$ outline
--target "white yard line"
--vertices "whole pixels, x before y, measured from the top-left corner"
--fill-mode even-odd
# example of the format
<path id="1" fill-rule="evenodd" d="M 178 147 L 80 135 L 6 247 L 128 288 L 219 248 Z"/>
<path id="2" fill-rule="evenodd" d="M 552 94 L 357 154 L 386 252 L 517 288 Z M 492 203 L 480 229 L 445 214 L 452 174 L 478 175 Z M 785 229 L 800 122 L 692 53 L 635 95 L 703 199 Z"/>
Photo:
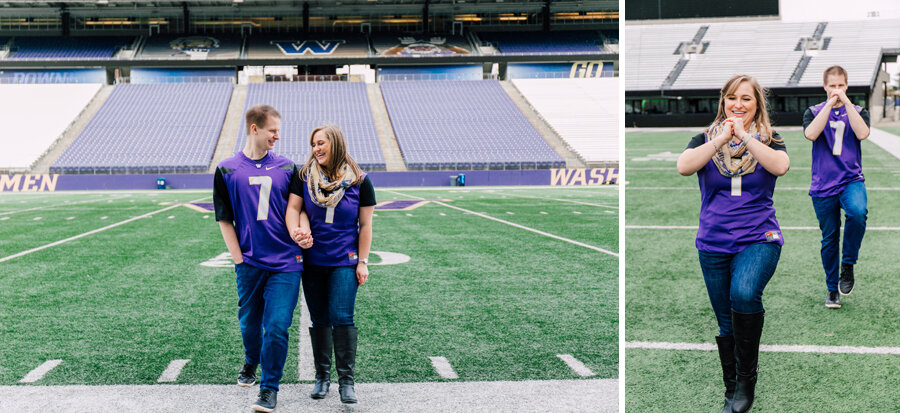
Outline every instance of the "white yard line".
<path id="1" fill-rule="evenodd" d="M 877 354 L 900 355 L 900 347 L 873 347 L 851 346 L 828 346 L 806 345 L 760 345 L 760 351 L 767 352 L 805 353 L 826 354 Z M 640 349 L 649 349 L 707 351 L 713 351 L 717 349 L 716 344 L 712 343 L 684 343 L 631 341 L 625 343 L 625 348 Z"/>
<path id="2" fill-rule="evenodd" d="M 613 206 L 598 204 L 591 203 L 580 201 L 554 198 L 550 198 L 535 196 L 522 195 L 516 194 L 500 193 L 500 194 L 508 196 L 524 198 L 538 199 L 551 201 L 566 202 L 583 205 L 605 208 L 618 209 L 618 206 Z"/>
<path id="3" fill-rule="evenodd" d="M 451 205 L 438 201 L 430 201 L 436 204 L 464 212 L 501 223 L 511 226 L 529 231 L 551 238 L 559 240 L 583 247 L 608 254 L 612 256 L 619 257 L 618 253 L 598 247 L 555 235 L 518 224 L 492 217 L 487 215 Z M 398 195 L 416 199 L 424 200 L 426 199 L 393 191 L 385 191 Z"/>
<path id="4" fill-rule="evenodd" d="M 116 200 L 126 198 L 131 195 L 126 196 L 113 198 L 105 198 L 65 203 L 62 203 L 19 210 L 2 212 L 0 215 L 6 215 L 49 208 L 65 207 L 80 204 L 111 200 Z"/>
<path id="5" fill-rule="evenodd" d="M 31 371 L 24 377 L 18 382 L 23 383 L 31 383 L 35 382 L 39 380 L 50 371 L 61 363 L 62 363 L 62 360 L 56 359 L 46 361 L 36 368 Z"/>
<path id="6" fill-rule="evenodd" d="M 573 356 L 569 354 L 557 354 L 558 359 L 559 358 L 570 368 L 577 374 L 583 377 L 587 377 L 594 376 L 595 373 L 585 366 L 581 361 L 577 359 Z"/>
<path id="7" fill-rule="evenodd" d="M 436 371 L 442 378 L 449 379 L 457 379 L 459 378 L 457 374 L 449 362 L 445 357 L 439 356 L 433 356 L 429 358 L 433 366 Z"/>
<path id="8" fill-rule="evenodd" d="M 162 209 L 138 216 L 103 227 L 61 240 L 15 254 L 0 259 L 0 263 L 29 254 L 59 245 L 88 236 L 97 233 L 140 219 L 149 217 L 155 214 L 166 211 L 179 206 L 179 204 L 175 204 Z M 208 196 L 188 202 L 197 202 L 210 197 Z"/>
<path id="9" fill-rule="evenodd" d="M 300 324 L 298 335 L 299 354 L 298 361 L 298 380 L 303 381 L 310 381 L 315 380 L 315 373 L 313 357 L 313 352 L 311 346 L 311 339 L 309 335 L 309 327 L 311 327 L 311 321 L 309 312 L 305 300 L 305 296 L 301 288 L 299 304 L 301 312 Z"/>
<path id="10" fill-rule="evenodd" d="M 340 411 L 408 413 L 431 412 L 571 412 L 618 413 L 619 379 L 591 379 L 565 380 L 487 381 L 463 382 L 459 381 L 408 383 L 356 383 L 356 390 L 360 397 L 360 405 L 342 407 L 335 383 L 325 400 L 311 399 L 308 395 L 313 385 L 309 383 L 281 383 L 276 412 Z M 221 385 L 154 384 L 150 385 L 91 385 L 45 386 L 20 385 L 0 386 L 0 410 L 51 413 L 61 412 L 118 411 L 138 413 L 149 412 L 192 412 L 245 413 L 255 398 L 257 389 L 240 387 L 233 384 Z"/>
<path id="11" fill-rule="evenodd" d="M 177 359 L 171 361 L 167 367 L 160 376 L 156 382 L 163 383 L 173 383 L 177 381 L 177 379 L 185 365 L 191 360 L 188 359 Z"/>
<path id="12" fill-rule="evenodd" d="M 673 226 L 651 225 L 626 225 L 625 229 L 677 229 L 698 230 L 698 225 L 686 226 Z M 781 230 L 813 230 L 817 231 L 821 229 L 816 226 L 786 226 L 781 228 Z M 865 231 L 900 231 L 900 227 L 885 227 L 867 227 Z"/>

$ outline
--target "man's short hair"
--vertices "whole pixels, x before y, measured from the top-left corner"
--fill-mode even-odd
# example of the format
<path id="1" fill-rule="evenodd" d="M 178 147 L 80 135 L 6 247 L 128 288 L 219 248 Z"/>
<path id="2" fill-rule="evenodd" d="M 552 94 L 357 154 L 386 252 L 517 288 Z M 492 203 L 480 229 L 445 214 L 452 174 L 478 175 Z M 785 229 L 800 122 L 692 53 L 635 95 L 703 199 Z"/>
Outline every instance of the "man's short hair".
<path id="1" fill-rule="evenodd" d="M 848 73 L 844 68 L 838 65 L 835 65 L 828 68 L 824 71 L 823 78 L 823 85 L 827 85 L 828 80 L 827 79 L 829 75 L 842 75 L 845 79 L 845 83 L 849 83 Z"/>
<path id="2" fill-rule="evenodd" d="M 256 124 L 258 128 L 264 128 L 267 122 L 270 117 L 281 118 L 280 113 L 272 107 L 268 105 L 256 105 L 248 110 L 245 115 L 246 131 L 248 136 L 250 133 L 251 124 Z"/>

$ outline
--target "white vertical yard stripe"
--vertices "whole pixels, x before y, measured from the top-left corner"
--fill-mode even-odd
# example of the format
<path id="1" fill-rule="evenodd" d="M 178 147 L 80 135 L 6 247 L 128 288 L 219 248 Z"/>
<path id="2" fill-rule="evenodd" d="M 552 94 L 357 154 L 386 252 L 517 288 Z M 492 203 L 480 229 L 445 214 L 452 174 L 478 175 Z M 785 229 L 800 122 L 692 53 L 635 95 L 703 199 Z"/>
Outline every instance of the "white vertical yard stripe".
<path id="1" fill-rule="evenodd" d="M 32 253 L 59 245 L 103 231 L 140 219 L 149 217 L 153 215 L 180 206 L 177 204 L 162 209 L 138 216 L 94 230 L 61 240 L 15 254 L 0 259 L 0 263 Z M 210 197 L 204 197 L 190 202 L 197 202 Z"/>
<path id="2" fill-rule="evenodd" d="M 43 377 L 47 373 L 60 364 L 62 360 L 57 359 L 55 360 L 50 360 L 46 361 L 36 368 L 29 372 L 26 376 L 22 378 L 19 382 L 24 383 L 31 383 L 35 382 Z"/>
<path id="3" fill-rule="evenodd" d="M 176 382 L 179 375 L 184 366 L 191 360 L 187 359 L 177 359 L 171 361 L 167 367 L 160 376 L 157 381 L 161 383 L 167 383 Z"/>
<path id="4" fill-rule="evenodd" d="M 434 357 L 429 357 L 433 366 L 438 374 L 443 378 L 450 379 L 458 379 L 458 376 L 446 358 L 441 356 Z"/>
<path id="5" fill-rule="evenodd" d="M 542 197 L 538 196 L 532 196 L 517 194 L 503 194 L 514 197 L 527 198 L 538 199 L 551 201 L 566 202 L 583 205 L 592 206 L 604 208 L 618 209 L 618 206 L 612 206 L 592 203 L 575 200 Z"/>
<path id="6" fill-rule="evenodd" d="M 313 354 L 311 346 L 311 340 L 309 336 L 309 327 L 311 327 L 311 321 L 309 313 L 302 290 L 301 290 L 299 303 L 301 312 L 300 324 L 298 336 L 299 340 L 298 375 L 298 380 L 304 381 L 309 380 L 315 380 L 315 372 L 313 358 Z"/>
<path id="7" fill-rule="evenodd" d="M 483 213 L 475 212 L 462 208 L 454 206 L 438 201 L 430 201 L 436 204 L 491 220 L 539 234 L 551 238 L 559 240 L 607 254 L 618 258 L 619 254 L 605 249 L 566 238 L 507 221 L 492 217 Z M 423 198 L 392 191 L 386 190 L 384 191 L 407 197 L 422 200 L 426 200 Z"/>
<path id="8" fill-rule="evenodd" d="M 558 359 L 559 358 L 570 368 L 577 374 L 583 377 L 587 377 L 594 376 L 595 373 L 585 366 L 581 361 L 577 359 L 573 356 L 569 354 L 557 354 Z"/>

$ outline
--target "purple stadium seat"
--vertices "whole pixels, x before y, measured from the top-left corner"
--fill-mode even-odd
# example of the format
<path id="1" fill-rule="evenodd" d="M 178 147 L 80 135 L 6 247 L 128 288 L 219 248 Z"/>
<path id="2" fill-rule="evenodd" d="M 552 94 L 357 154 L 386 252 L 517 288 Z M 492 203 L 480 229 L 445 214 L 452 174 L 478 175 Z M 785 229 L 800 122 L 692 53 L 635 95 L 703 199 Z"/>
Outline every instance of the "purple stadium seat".
<path id="1" fill-rule="evenodd" d="M 384 82 L 380 84 L 391 121 L 402 153 L 408 167 L 412 169 L 451 169 L 470 168 L 480 165 L 494 169 L 536 167 L 538 161 L 564 163 L 563 159 L 555 152 L 512 101 L 497 81 L 489 80 L 474 81 L 408 81 Z"/>

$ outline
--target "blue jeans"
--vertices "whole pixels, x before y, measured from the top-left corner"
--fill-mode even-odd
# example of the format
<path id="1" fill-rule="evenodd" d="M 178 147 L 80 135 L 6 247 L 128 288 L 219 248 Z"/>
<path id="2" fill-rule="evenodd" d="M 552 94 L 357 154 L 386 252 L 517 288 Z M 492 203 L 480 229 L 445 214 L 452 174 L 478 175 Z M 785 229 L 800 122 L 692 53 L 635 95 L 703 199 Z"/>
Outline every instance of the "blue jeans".
<path id="1" fill-rule="evenodd" d="M 708 294 L 717 320 L 721 336 L 733 336 L 732 319 L 732 310 L 738 313 L 751 314 L 764 311 L 761 298 L 764 289 L 774 273 L 780 256 L 781 246 L 775 243 L 758 243 L 749 246 L 739 253 L 720 253 L 699 251 L 699 259 Z"/>
<path id="2" fill-rule="evenodd" d="M 311 321 L 313 327 L 328 327 L 353 326 L 355 300 L 358 288 L 358 281 L 356 275 L 356 266 L 325 267 L 306 264 L 304 268 L 304 276 L 302 281 L 304 294 L 310 314 Z"/>
<path id="3" fill-rule="evenodd" d="M 856 264 L 863 237 L 865 233 L 867 214 L 867 196 L 864 181 L 849 183 L 840 194 L 822 198 L 812 197 L 812 201 L 822 234 L 821 249 L 821 258 L 826 277 L 826 283 L 828 291 L 837 291 L 839 278 L 839 263 Z M 840 242 L 840 228 L 841 224 L 840 213 L 842 208 L 845 213 L 844 238 L 842 251 L 843 259 L 838 253 Z"/>
<path id="4" fill-rule="evenodd" d="M 301 277 L 301 272 L 292 272 L 276 273 L 256 268 L 246 263 L 235 265 L 238 297 L 238 314 L 245 353 L 245 363 L 261 365 L 260 389 L 265 388 L 277 392 L 288 350 L 289 336 L 289 329 L 292 323 L 293 313 L 298 300 Z"/>

